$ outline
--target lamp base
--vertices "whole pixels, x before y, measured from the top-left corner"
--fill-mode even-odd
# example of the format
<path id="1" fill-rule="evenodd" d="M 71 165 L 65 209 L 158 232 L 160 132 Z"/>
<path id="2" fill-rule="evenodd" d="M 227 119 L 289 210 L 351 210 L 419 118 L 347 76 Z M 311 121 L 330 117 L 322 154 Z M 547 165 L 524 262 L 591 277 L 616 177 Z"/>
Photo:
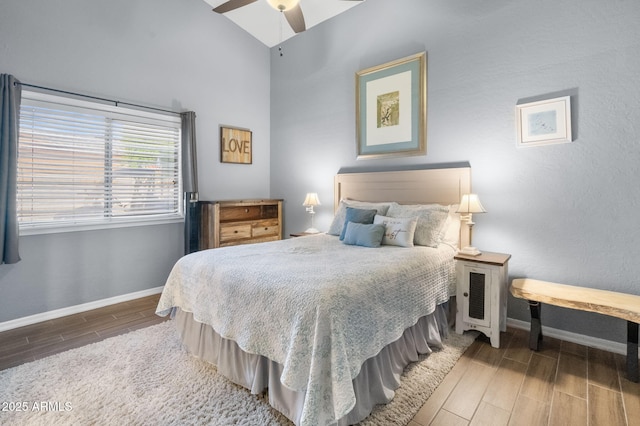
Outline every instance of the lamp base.
<path id="1" fill-rule="evenodd" d="M 461 249 L 457 253 L 466 255 L 475 256 L 479 255 L 482 253 L 475 247 L 468 246 Z"/>
<path id="2" fill-rule="evenodd" d="M 312 227 L 304 231 L 305 233 L 314 234 L 321 232 L 317 229 Z"/>

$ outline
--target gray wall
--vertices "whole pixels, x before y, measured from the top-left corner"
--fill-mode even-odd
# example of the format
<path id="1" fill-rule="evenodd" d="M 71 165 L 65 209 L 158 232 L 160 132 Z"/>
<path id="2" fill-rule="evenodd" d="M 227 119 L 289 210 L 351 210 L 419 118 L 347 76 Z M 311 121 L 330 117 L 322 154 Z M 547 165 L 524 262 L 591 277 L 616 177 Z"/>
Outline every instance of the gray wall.
<path id="1" fill-rule="evenodd" d="M 327 230 L 332 215 L 333 177 L 341 168 L 375 169 L 469 162 L 473 171 L 473 184 L 489 213 L 477 216 L 474 243 L 482 249 L 512 253 L 511 276 L 526 276 L 638 294 L 635 256 L 639 230 L 634 226 L 640 192 L 637 184 L 639 103 L 640 39 L 640 4 L 634 0 L 569 0 L 559 1 L 457 0 L 371 0 L 284 43 L 284 56 L 269 50 L 225 18 L 215 15 L 203 0 L 66 1 L 25 0 L 3 3 L 0 18 L 0 72 L 11 73 L 26 82 L 164 108 L 196 111 L 201 199 L 273 196 L 285 198 L 285 232 L 305 230 L 310 221 L 301 204 L 307 191 L 318 191 L 323 205 L 317 208 L 316 226 Z M 162 285 L 174 261 L 183 253 L 181 224 L 22 237 L 22 263 L 0 266 L 0 322 Z M 428 51 L 428 156 L 381 160 L 355 160 L 355 71 L 419 52 Z M 519 100 L 549 94 L 572 94 L 574 137 L 573 144 L 524 149 L 515 148 L 514 107 Z M 544 311 L 544 323 L 562 330 L 624 341 L 623 321 L 550 307 Z M 254 133 L 254 162 L 251 166 L 219 164 L 218 126 L 224 124 L 250 128 Z M 526 304 L 510 298 L 509 317 L 528 320 Z"/>
<path id="2" fill-rule="evenodd" d="M 310 222 L 301 204 L 307 191 L 317 191 L 323 204 L 317 210 L 316 225 L 326 231 L 332 218 L 333 177 L 341 168 L 376 169 L 469 161 L 472 168 L 473 186 L 489 213 L 475 216 L 474 244 L 484 250 L 511 253 L 510 277 L 527 277 L 640 294 L 637 219 L 640 190 L 638 183 L 640 103 L 640 3 L 635 0 L 606 1 L 596 0 L 531 1 L 527 0 L 370 0 L 338 17 L 284 43 L 284 57 L 278 57 L 277 49 L 271 50 L 271 181 L 272 195 L 286 199 L 285 217 L 287 233 L 304 230 Z M 422 51 L 428 53 L 428 152 L 426 156 L 379 160 L 355 160 L 355 100 L 354 77 L 356 71 Z M 514 107 L 522 99 L 555 94 L 572 95 L 574 143 L 523 149 L 516 149 Z M 625 341 L 624 321 L 587 313 L 544 307 L 543 324 L 563 330 L 618 341 Z M 509 297 L 508 317 L 529 321 L 526 302 Z"/>
<path id="3" fill-rule="evenodd" d="M 196 110 L 201 199 L 269 197 L 269 131 L 269 74 L 270 54 L 267 48 L 227 19 L 212 12 L 203 0 L 112 0 L 68 0 L 62 1 L 23 0 L 3 2 L 0 11 L 0 72 L 13 74 L 23 82 L 178 111 Z M 182 254 L 182 224 L 163 225 L 21 237 L 21 262 L 15 265 L 0 265 L 0 322 L 163 285 L 172 265 Z M 253 165 L 232 165 L 219 163 L 219 124 L 251 128 L 254 136 Z"/>

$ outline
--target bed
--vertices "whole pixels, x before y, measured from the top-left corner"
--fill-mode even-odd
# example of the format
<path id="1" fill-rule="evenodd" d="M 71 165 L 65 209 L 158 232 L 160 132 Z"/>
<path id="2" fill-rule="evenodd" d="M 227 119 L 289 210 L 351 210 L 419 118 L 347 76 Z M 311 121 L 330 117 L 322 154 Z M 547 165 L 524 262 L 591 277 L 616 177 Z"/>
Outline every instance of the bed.
<path id="1" fill-rule="evenodd" d="M 368 416 L 375 405 L 389 402 L 399 384 L 399 378 L 406 365 L 417 360 L 419 355 L 441 348 L 448 329 L 448 300 L 455 292 L 454 254 L 458 245 L 467 243 L 468 229 L 457 220 L 453 207 L 470 188 L 470 170 L 467 166 L 453 168 L 369 173 L 340 173 L 334 179 L 335 216 L 328 233 L 271 242 L 201 251 L 185 256 L 176 263 L 167 281 L 156 311 L 159 315 L 173 315 L 183 343 L 192 354 L 216 365 L 219 373 L 256 394 L 267 391 L 270 404 L 297 425 L 354 424 Z M 357 224 L 353 216 L 367 211 L 378 219 L 386 217 L 393 223 L 402 222 L 401 229 L 416 227 L 429 244 L 413 245 L 414 238 L 396 241 L 396 234 L 385 233 L 386 244 L 371 246 L 366 237 L 364 245 L 358 238 L 377 232 L 381 228 L 375 224 Z M 419 221 L 405 219 L 415 210 L 432 209 L 442 221 L 440 227 L 426 226 L 435 216 L 427 214 Z"/>

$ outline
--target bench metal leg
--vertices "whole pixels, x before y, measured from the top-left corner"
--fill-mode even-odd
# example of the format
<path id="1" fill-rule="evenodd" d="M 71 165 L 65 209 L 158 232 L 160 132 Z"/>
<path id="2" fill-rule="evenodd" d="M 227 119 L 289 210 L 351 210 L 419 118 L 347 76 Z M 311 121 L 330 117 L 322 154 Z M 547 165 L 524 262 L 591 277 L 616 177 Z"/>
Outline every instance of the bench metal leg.
<path id="1" fill-rule="evenodd" d="M 629 380 L 633 382 L 639 382 L 638 357 L 638 346 L 639 328 L 639 324 L 631 321 L 627 321 L 627 332 L 628 336 L 627 341 L 627 357 L 626 361 L 627 365 L 627 375 Z"/>
<path id="2" fill-rule="evenodd" d="M 531 316 L 531 321 L 529 341 L 529 345 L 530 349 L 538 351 L 543 337 L 542 333 L 540 317 L 541 309 L 541 303 L 534 301 L 529 301 L 529 304 Z"/>

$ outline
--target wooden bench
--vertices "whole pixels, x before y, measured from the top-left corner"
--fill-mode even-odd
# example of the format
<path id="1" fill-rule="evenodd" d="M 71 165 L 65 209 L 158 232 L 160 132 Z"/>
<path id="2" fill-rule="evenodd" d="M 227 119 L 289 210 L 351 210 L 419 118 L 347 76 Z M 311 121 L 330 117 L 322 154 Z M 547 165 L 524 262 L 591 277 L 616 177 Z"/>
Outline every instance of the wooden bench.
<path id="1" fill-rule="evenodd" d="M 529 345 L 532 350 L 538 350 L 542 337 L 542 332 L 540 320 L 541 303 L 546 303 L 558 306 L 593 312 L 620 318 L 627 320 L 627 356 L 626 363 L 628 380 L 635 382 L 639 382 L 638 361 L 638 343 L 640 316 L 640 296 L 610 291 L 573 286 L 529 279 L 513 279 L 510 292 L 516 297 L 528 300 L 531 314 L 531 323 Z"/>

